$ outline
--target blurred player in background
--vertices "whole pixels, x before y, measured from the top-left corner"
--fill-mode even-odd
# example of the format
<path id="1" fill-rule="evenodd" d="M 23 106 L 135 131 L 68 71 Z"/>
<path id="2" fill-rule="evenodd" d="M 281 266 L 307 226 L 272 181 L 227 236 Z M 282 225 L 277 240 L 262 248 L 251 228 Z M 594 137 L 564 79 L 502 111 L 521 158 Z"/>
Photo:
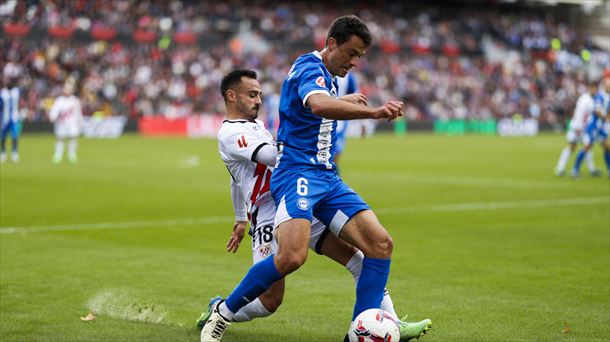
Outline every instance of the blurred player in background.
<path id="1" fill-rule="evenodd" d="M 583 142 L 584 130 L 590 115 L 592 115 L 594 108 L 594 104 L 593 97 L 596 93 L 599 85 L 595 82 L 589 82 L 587 86 L 587 91 L 582 93 L 578 98 L 574 112 L 569 124 L 568 132 L 566 134 L 566 139 L 568 143 L 564 148 L 561 153 L 555 169 L 555 175 L 560 176 L 565 175 L 565 171 L 569 158 L 575 149 L 577 145 Z M 600 171 L 596 169 L 593 158 L 593 153 L 590 151 L 585 154 L 589 172 L 593 176 L 597 176 L 601 175 Z"/>
<path id="2" fill-rule="evenodd" d="M 598 141 L 603 149 L 605 163 L 607 168 L 608 175 L 610 178 L 610 147 L 608 139 L 610 128 L 610 77 L 605 77 L 601 88 L 593 97 L 594 105 L 594 109 L 588 120 L 583 138 L 584 146 L 577 155 L 571 175 L 574 179 L 580 177 L 580 167 L 585 156 L 591 150 L 593 145 Z"/>
<path id="3" fill-rule="evenodd" d="M 10 133 L 12 141 L 12 148 L 10 157 L 13 162 L 19 162 L 18 145 L 20 119 L 19 115 L 20 96 L 21 94 L 15 78 L 9 78 L 5 87 L 0 90 L 1 126 L 1 143 L 0 162 L 4 163 L 7 159 L 6 152 L 6 142 L 8 134 Z"/>
<path id="4" fill-rule="evenodd" d="M 49 112 L 49 119 L 55 125 L 54 129 L 57 140 L 55 146 L 55 150 L 52 162 L 58 164 L 62 159 L 64 151 L 65 141 L 68 140 L 68 160 L 72 163 L 76 163 L 78 159 L 77 154 L 77 150 L 78 138 L 80 134 L 83 123 L 82 109 L 80 100 L 74 94 L 75 85 L 74 82 L 69 81 L 63 86 L 62 95 L 55 100 Z"/>
<path id="5" fill-rule="evenodd" d="M 366 309 L 380 307 L 389 273 L 393 244 L 392 239 L 363 200 L 338 177 L 333 160 L 336 138 L 336 119 L 386 118 L 391 120 L 402 114 L 402 102 L 391 101 L 377 108 L 368 108 L 366 98 L 359 94 L 348 95 L 339 100 L 334 76 L 345 76 L 366 52 L 371 42 L 369 30 L 357 16 L 345 16 L 335 20 L 328 33 L 324 50 L 301 55 L 293 65 L 283 83 L 280 101 L 280 128 L 278 134 L 278 144 L 282 144 L 275 170 L 271 177 L 271 192 L 277 206 L 277 210 L 274 223 L 278 240 L 278 251 L 254 265 L 226 300 L 212 306 L 209 319 L 201 334 L 201 341 L 220 341 L 235 314 L 243 307 L 267 290 L 272 284 L 298 269 L 306 261 L 311 233 L 311 224 L 314 216 L 321 221 L 337 236 L 357 247 L 364 253 L 363 265 L 357 285 L 353 318 Z M 431 322 L 426 320 L 414 325 L 401 324 L 401 330 L 408 330 L 411 335 L 405 339 L 422 336 L 430 327 Z"/>
<path id="6" fill-rule="evenodd" d="M 337 120 L 337 124 L 336 133 L 337 137 L 335 154 L 334 158 L 334 162 L 337 168 L 337 172 L 339 172 L 339 165 L 340 157 L 344 150 L 347 138 L 347 130 L 349 121 L 345 120 Z M 359 91 L 354 73 L 348 73 L 345 77 L 337 77 L 338 92 L 338 96 L 340 97 L 351 94 L 358 93 Z"/>
<path id="7" fill-rule="evenodd" d="M 269 180 L 276 162 L 278 150 L 270 132 L 266 128 L 262 121 L 257 119 L 261 103 L 261 88 L 253 70 L 235 70 L 225 76 L 221 84 L 221 91 L 226 103 L 227 115 L 218 134 L 220 154 L 231 176 L 231 195 L 236 221 L 226 249 L 230 252 L 236 252 L 243 238 L 249 220 L 251 225 L 249 233 L 252 237 L 252 250 L 253 262 L 256 263 L 273 253 L 277 253 L 277 242 L 274 236 L 274 220 L 276 207 L 269 191 Z M 309 248 L 316 252 L 325 255 L 346 267 L 357 283 L 362 267 L 363 253 L 334 236 L 319 220 L 313 219 Z M 233 322 L 242 322 L 271 315 L 281 304 L 284 296 L 285 282 L 283 278 L 276 282 L 264 293 L 237 311 L 232 319 Z M 216 302 L 222 301 L 221 297 L 211 298 L 207 311 L 202 314 L 197 323 L 198 328 L 204 327 Z M 382 309 L 396 315 L 391 298 L 386 289 L 381 305 Z"/>

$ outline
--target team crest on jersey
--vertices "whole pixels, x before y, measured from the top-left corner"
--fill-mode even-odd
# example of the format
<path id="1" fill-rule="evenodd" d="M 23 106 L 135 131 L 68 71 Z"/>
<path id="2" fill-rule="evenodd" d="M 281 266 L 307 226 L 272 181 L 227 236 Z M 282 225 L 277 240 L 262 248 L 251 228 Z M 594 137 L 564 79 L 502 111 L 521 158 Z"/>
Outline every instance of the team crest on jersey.
<path id="1" fill-rule="evenodd" d="M 309 203 L 307 199 L 302 197 L 298 199 L 297 204 L 298 208 L 304 211 L 306 211 L 309 207 Z"/>
<path id="2" fill-rule="evenodd" d="M 263 258 L 267 257 L 271 252 L 271 246 L 270 244 L 266 244 L 259 247 L 258 250 L 259 255 Z"/>
<path id="3" fill-rule="evenodd" d="M 326 86 L 324 77 L 321 76 L 317 78 L 315 82 L 318 86 L 323 87 L 325 88 Z"/>
<path id="4" fill-rule="evenodd" d="M 242 135 L 238 140 L 237 142 L 239 147 L 242 148 L 246 147 L 248 146 L 247 142 L 245 138 L 245 135 Z"/>

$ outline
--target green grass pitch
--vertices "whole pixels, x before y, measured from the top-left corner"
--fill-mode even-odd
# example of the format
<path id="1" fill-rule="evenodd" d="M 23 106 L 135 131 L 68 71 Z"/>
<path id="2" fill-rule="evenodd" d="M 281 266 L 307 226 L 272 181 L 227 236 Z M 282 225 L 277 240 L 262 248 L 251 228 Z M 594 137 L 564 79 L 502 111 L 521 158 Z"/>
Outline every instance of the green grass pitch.
<path id="1" fill-rule="evenodd" d="M 394 238 L 395 248 L 388 286 L 398 312 L 414 321 L 430 317 L 435 324 L 423 341 L 610 341 L 610 187 L 608 177 L 584 177 L 577 181 L 551 175 L 564 141 L 561 135 L 544 135 L 534 138 L 507 138 L 472 136 L 450 137 L 411 133 L 405 137 L 379 135 L 369 139 L 349 139 L 342 167 L 344 179 L 370 204 Z M 227 295 L 247 270 L 252 260 L 247 243 L 234 255 L 224 251 L 232 223 L 228 173 L 220 160 L 214 139 L 148 138 L 128 135 L 116 140 L 80 140 L 78 165 L 51 163 L 54 140 L 50 135 L 23 135 L 21 142 L 21 162 L 2 164 L 0 190 L 0 341 L 199 341 L 194 323 L 212 295 Z M 288 278 L 284 304 L 273 317 L 233 325 L 225 335 L 224 342 L 341 341 L 348 327 L 355 295 L 352 277 L 340 266 L 312 253 L 306 265 Z M 86 323 L 79 318 L 92 310 L 98 318 Z M 596 147 L 596 164 L 604 169 L 600 150 Z"/>

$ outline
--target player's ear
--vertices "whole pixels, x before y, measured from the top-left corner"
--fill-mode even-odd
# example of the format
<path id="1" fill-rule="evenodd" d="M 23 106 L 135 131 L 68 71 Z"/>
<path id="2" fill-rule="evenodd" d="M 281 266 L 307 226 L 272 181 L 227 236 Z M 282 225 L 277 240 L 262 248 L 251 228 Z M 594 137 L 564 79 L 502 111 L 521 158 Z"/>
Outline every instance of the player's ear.
<path id="1" fill-rule="evenodd" d="M 236 102 L 236 92 L 232 89 L 228 89 L 226 92 L 227 101 L 230 102 Z"/>
<path id="2" fill-rule="evenodd" d="M 337 44 L 336 39 L 332 37 L 329 37 L 327 41 L 327 45 L 329 49 L 330 50 L 334 50 L 336 48 Z"/>

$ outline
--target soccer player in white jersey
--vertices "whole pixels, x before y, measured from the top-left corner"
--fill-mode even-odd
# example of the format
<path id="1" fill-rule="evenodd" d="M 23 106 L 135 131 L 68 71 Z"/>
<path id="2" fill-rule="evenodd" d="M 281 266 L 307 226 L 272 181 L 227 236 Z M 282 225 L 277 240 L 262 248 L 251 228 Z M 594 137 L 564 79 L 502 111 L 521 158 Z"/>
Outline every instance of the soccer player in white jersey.
<path id="1" fill-rule="evenodd" d="M 277 147 L 270 132 L 266 128 L 261 120 L 257 119 L 261 103 L 261 88 L 254 71 L 239 69 L 231 72 L 224 77 L 221 84 L 221 92 L 226 101 L 227 117 L 218 133 L 219 152 L 231 176 L 231 194 L 235 217 L 232 234 L 227 244 L 227 251 L 236 252 L 243 238 L 249 220 L 250 222 L 250 234 L 252 238 L 252 248 L 253 262 L 257 263 L 272 253 L 277 253 L 277 244 L 273 234 L 274 230 L 275 204 L 269 190 L 269 182 L 278 152 Z M 334 260 L 346 267 L 357 282 L 361 270 L 363 253 L 332 235 L 320 221 L 313 219 L 309 248 Z M 241 322 L 268 316 L 275 312 L 282 302 L 284 294 L 284 278 L 274 284 L 264 293 L 238 311 L 233 318 L 232 322 Z M 202 329 L 211 314 L 212 306 L 223 298 L 216 297 L 211 299 L 207 309 L 197 321 L 197 326 Z M 386 290 L 380 307 L 396 316 L 390 295 Z"/>
<path id="2" fill-rule="evenodd" d="M 597 82 L 590 82 L 587 87 L 587 91 L 582 93 L 578 98 L 574 112 L 569 124 L 569 128 L 566 134 L 567 146 L 565 146 L 561 153 L 555 169 L 555 175 L 560 176 L 565 175 L 565 171 L 569 158 L 574 151 L 577 145 L 583 142 L 584 130 L 589 117 L 594 112 L 594 102 L 593 97 L 597 90 Z M 592 176 L 600 176 L 600 171 L 596 169 L 593 159 L 592 151 L 589 151 L 585 157 L 588 166 L 589 172 Z"/>
<path id="3" fill-rule="evenodd" d="M 18 148 L 19 128 L 19 113 L 20 89 L 18 88 L 14 79 L 10 79 L 6 87 L 3 87 L 0 91 L 0 110 L 1 143 L 0 162 L 3 163 L 7 160 L 6 151 L 6 142 L 8 134 L 10 133 L 12 141 L 11 153 L 10 157 L 13 162 L 18 162 L 19 160 Z"/>
<path id="4" fill-rule="evenodd" d="M 360 94 L 354 94 L 338 99 L 335 76 L 345 76 L 352 67 L 357 65 L 371 43 L 371 37 L 366 25 L 357 16 L 344 16 L 335 20 L 328 33 L 324 50 L 301 55 L 293 65 L 283 83 L 280 101 L 280 125 L 277 143 L 282 145 L 275 170 L 271 177 L 271 192 L 277 206 L 275 224 L 278 240 L 278 252 L 253 265 L 240 283 L 224 301 L 213 306 L 206 328 L 210 332 L 202 335 L 202 341 L 219 341 L 235 313 L 241 308 L 267 290 L 272 284 L 298 269 L 306 260 L 312 221 L 315 216 L 330 229 L 332 233 L 360 249 L 365 255 L 357 285 L 353 318 L 366 309 L 380 307 L 389 273 L 393 242 L 390 236 L 363 200 L 337 176 L 333 161 L 336 139 L 336 119 L 386 118 L 390 120 L 402 115 L 403 102 L 390 101 L 377 108 L 367 107 L 367 98 Z M 415 323 L 401 323 L 401 340 L 407 340 L 421 336 L 430 328 L 431 320 Z"/>
<path id="5" fill-rule="evenodd" d="M 55 146 L 55 151 L 52 161 L 57 164 L 61 161 L 64 153 L 65 140 L 69 140 L 68 145 L 68 161 L 72 163 L 77 163 L 77 150 L 78 138 L 80 134 L 83 123 L 82 110 L 80 100 L 74 94 L 74 84 L 67 81 L 63 88 L 62 93 L 54 102 L 49 113 L 49 120 L 54 123 L 54 130 L 57 140 Z"/>

